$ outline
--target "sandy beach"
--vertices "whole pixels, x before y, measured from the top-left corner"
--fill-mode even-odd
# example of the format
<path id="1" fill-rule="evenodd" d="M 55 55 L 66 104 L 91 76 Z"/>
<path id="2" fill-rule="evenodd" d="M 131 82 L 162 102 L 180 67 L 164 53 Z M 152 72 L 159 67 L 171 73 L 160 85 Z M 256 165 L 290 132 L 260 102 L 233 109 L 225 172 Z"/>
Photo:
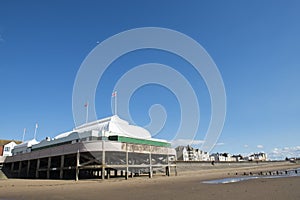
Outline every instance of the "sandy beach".
<path id="1" fill-rule="evenodd" d="M 226 184 L 208 184 L 202 183 L 202 181 L 220 178 L 234 177 L 236 172 L 240 175 L 246 172 L 252 172 L 281 170 L 299 168 L 300 164 L 283 164 L 274 166 L 270 165 L 251 167 L 236 167 L 221 169 L 195 169 L 187 168 L 185 171 L 183 166 L 179 171 L 178 176 L 172 176 L 168 177 L 157 175 L 150 179 L 146 177 L 135 177 L 125 181 L 122 177 L 108 180 L 82 180 L 77 182 L 69 180 L 30 180 L 14 179 L 0 180 L 0 200 L 9 199 L 141 199 L 145 200 L 156 199 L 227 199 L 273 199 L 300 199 L 300 177 L 294 177 L 270 179 L 258 179 Z"/>

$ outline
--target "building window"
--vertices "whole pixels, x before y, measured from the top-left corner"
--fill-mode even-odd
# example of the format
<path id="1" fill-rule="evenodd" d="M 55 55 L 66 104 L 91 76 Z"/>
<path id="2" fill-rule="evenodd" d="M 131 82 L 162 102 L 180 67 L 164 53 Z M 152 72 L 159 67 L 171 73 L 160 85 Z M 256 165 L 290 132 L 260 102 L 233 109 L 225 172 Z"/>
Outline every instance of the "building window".
<path id="1" fill-rule="evenodd" d="M 5 152 L 9 152 L 10 151 L 10 147 L 5 147 L 4 150 Z"/>

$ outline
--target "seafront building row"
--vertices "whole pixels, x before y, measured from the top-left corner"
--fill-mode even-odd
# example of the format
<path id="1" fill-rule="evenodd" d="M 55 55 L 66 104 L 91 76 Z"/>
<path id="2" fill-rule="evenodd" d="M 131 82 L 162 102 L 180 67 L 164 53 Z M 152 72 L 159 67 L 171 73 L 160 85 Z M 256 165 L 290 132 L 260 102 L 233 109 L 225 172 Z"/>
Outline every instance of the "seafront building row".
<path id="1" fill-rule="evenodd" d="M 175 148 L 177 157 L 177 161 L 197 161 L 218 162 L 233 162 L 254 161 L 267 161 L 267 155 L 263 152 L 251 154 L 247 156 L 243 156 L 240 154 L 236 155 L 232 155 L 228 153 L 215 153 L 209 154 L 209 153 L 193 147 L 189 145 L 185 146 L 179 146 Z"/>

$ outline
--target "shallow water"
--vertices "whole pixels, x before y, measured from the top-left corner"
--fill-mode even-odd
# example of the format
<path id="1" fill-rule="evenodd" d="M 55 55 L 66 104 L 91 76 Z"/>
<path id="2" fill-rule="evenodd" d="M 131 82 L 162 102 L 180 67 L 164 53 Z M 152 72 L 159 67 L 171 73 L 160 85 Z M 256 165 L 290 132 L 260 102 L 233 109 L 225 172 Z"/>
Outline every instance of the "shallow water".
<path id="1" fill-rule="evenodd" d="M 269 175 L 251 176 L 245 176 L 235 177 L 219 179 L 204 181 L 202 181 L 202 183 L 211 184 L 221 184 L 234 183 L 248 180 L 257 179 L 275 178 L 279 178 L 290 177 L 300 176 L 300 168 L 296 169 L 292 170 L 288 170 L 288 174 L 280 175 L 273 175 L 267 176 Z M 297 170 L 298 173 L 295 173 L 295 170 Z"/>

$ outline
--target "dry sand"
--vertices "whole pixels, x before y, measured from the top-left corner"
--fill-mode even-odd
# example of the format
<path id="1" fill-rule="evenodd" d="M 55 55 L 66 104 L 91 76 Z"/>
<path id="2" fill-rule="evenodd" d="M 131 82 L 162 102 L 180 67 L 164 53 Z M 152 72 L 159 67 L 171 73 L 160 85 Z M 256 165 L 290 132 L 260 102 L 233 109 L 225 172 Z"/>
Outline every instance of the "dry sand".
<path id="1" fill-rule="evenodd" d="M 245 200 L 262 199 L 268 199 L 273 200 L 280 199 L 293 200 L 300 199 L 300 177 L 295 177 L 271 179 L 258 179 L 245 181 L 236 183 L 220 184 L 205 184 L 201 181 L 218 178 L 233 177 L 235 173 L 254 172 L 284 169 L 299 168 L 300 164 L 296 165 L 285 165 L 249 167 L 218 169 L 209 169 L 203 170 L 199 169 L 189 170 L 180 173 L 176 176 L 166 177 L 158 175 L 151 179 L 144 177 L 137 177 L 126 180 L 119 178 L 107 180 L 82 180 L 77 182 L 73 181 L 59 180 L 24 180 L 18 179 L 0 180 L 0 200 L 9 199 L 140 199 L 145 200 L 156 199 L 154 200 L 163 199 L 220 199 L 224 200 L 231 199 L 241 199 Z"/>

